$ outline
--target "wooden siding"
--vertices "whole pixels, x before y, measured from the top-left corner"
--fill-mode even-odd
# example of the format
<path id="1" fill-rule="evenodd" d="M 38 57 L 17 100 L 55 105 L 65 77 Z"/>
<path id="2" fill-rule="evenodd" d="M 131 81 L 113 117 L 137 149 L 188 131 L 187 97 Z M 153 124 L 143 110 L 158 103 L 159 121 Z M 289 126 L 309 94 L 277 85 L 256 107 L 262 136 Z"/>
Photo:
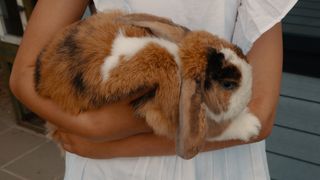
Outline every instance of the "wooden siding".
<path id="1" fill-rule="evenodd" d="M 316 0 L 299 0 L 295 6 L 284 19 L 283 21 L 284 25 L 284 33 L 316 37 L 320 38 L 320 1 Z"/>
<path id="2" fill-rule="evenodd" d="M 320 44 L 319 46 L 320 38 L 320 0 L 299 0 L 293 8 L 283 20 L 283 25 L 284 53 L 284 72 L 296 73 L 309 76 L 318 77 L 320 78 L 320 73 L 319 69 L 320 65 Z"/>
<path id="3" fill-rule="evenodd" d="M 293 50 L 309 52 L 315 52 L 319 53 L 320 29 L 320 0 L 299 0 L 292 10 L 288 14 L 283 20 L 284 47 L 288 50 Z"/>
<path id="4" fill-rule="evenodd" d="M 320 79 L 286 73 L 284 73 L 283 77 L 280 101 L 277 112 L 276 121 L 272 134 L 267 140 L 267 153 L 271 178 L 275 180 L 307 180 L 320 179 Z"/>

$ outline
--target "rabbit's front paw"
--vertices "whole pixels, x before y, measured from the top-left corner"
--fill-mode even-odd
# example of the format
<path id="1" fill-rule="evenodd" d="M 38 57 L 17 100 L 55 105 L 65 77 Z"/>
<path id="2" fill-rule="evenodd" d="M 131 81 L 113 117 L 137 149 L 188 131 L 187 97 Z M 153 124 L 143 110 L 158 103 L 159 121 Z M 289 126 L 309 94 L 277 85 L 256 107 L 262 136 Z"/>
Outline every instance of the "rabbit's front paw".
<path id="1" fill-rule="evenodd" d="M 253 137 L 257 136 L 260 132 L 261 126 L 260 122 L 256 116 L 251 113 L 244 111 L 238 116 L 234 119 L 232 121 L 227 129 L 220 135 L 216 137 L 212 138 L 210 138 L 210 140 L 217 141 L 229 140 L 233 139 L 237 139 L 245 141 L 248 141 Z"/>

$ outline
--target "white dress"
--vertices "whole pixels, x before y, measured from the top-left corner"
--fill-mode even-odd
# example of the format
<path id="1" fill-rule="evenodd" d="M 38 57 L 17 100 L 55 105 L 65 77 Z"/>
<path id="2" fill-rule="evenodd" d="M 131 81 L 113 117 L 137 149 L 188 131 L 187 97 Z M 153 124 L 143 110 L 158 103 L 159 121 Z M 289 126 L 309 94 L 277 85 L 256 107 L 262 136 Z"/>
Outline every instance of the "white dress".
<path id="1" fill-rule="evenodd" d="M 191 160 L 184 160 L 176 156 L 139 157 L 131 158 L 118 158 L 102 160 L 96 160 L 82 157 L 69 153 L 66 154 L 66 165 L 65 180 L 265 180 L 270 179 L 268 169 L 265 148 L 265 141 L 256 143 L 237 146 L 209 152 L 201 153 Z M 204 29 L 236 44 L 246 53 L 249 51 L 254 41 L 262 34 L 282 19 L 298 0 L 94 0 L 95 4 L 98 11 L 103 11 L 111 9 L 122 9 L 131 12 L 144 12 L 170 18 L 175 22 L 183 25 L 193 30 L 200 29 Z"/>

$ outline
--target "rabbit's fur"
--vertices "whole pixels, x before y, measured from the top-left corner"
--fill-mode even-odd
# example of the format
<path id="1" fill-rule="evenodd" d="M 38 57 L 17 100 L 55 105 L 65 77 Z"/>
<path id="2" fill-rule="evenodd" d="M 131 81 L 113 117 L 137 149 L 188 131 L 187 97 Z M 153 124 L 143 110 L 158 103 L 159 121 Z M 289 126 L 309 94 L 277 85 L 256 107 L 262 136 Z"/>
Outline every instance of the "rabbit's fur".
<path id="1" fill-rule="evenodd" d="M 60 32 L 45 48 L 40 54 L 36 64 L 35 79 L 35 86 L 38 93 L 42 96 L 50 98 L 66 111 L 75 114 L 109 104 L 131 96 L 144 89 L 150 89 L 150 92 L 132 102 L 136 115 L 144 118 L 156 134 L 163 135 L 176 140 L 177 154 L 184 158 L 190 158 L 197 154 L 206 140 L 218 140 L 239 139 L 247 141 L 252 137 L 258 135 L 260 127 L 259 120 L 245 109 L 251 97 L 251 69 L 245 57 L 239 48 L 232 44 L 204 31 L 191 31 L 166 19 L 146 14 L 128 14 L 118 11 L 103 13 L 92 16 L 85 20 L 72 24 Z M 214 130 L 220 127 L 220 131 Z"/>

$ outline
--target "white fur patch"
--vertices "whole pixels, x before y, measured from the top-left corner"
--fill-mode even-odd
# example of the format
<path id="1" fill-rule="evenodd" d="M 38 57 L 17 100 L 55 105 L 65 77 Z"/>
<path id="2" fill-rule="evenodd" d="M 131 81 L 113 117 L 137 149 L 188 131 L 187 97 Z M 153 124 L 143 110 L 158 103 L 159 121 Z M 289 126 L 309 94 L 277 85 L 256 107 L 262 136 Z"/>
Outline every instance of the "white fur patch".
<path id="1" fill-rule="evenodd" d="M 228 48 L 225 48 L 220 51 L 224 54 L 226 60 L 230 61 L 233 64 L 238 67 L 242 75 L 240 87 L 232 94 L 230 100 L 229 104 L 228 109 L 226 112 L 222 112 L 218 114 L 213 113 L 206 105 L 206 115 L 217 122 L 220 122 L 224 120 L 229 120 L 233 118 L 239 114 L 245 109 L 249 102 L 251 98 L 252 90 L 252 74 L 251 65 L 250 65 L 244 60 L 239 57 L 235 52 Z"/>
<path id="2" fill-rule="evenodd" d="M 261 126 L 260 122 L 256 116 L 249 112 L 248 113 L 248 109 L 245 109 L 241 114 L 231 121 L 231 123 L 224 132 L 220 135 L 219 136 L 207 139 L 209 141 L 221 141 L 228 140 L 237 139 L 245 141 L 249 141 L 252 137 L 258 136 L 259 132 L 260 132 Z"/>
<path id="3" fill-rule="evenodd" d="M 105 81 L 109 78 L 111 70 L 115 68 L 116 68 L 119 63 L 120 57 L 122 56 L 126 57 L 123 59 L 128 60 L 147 45 L 150 43 L 155 43 L 166 49 L 174 58 L 175 61 L 179 68 L 181 63 L 178 54 L 178 46 L 172 42 L 162 39 L 154 37 L 125 37 L 121 31 L 120 31 L 118 35 L 115 39 L 113 43 L 110 55 L 104 59 L 104 62 L 101 68 L 101 73 L 103 81 Z"/>

